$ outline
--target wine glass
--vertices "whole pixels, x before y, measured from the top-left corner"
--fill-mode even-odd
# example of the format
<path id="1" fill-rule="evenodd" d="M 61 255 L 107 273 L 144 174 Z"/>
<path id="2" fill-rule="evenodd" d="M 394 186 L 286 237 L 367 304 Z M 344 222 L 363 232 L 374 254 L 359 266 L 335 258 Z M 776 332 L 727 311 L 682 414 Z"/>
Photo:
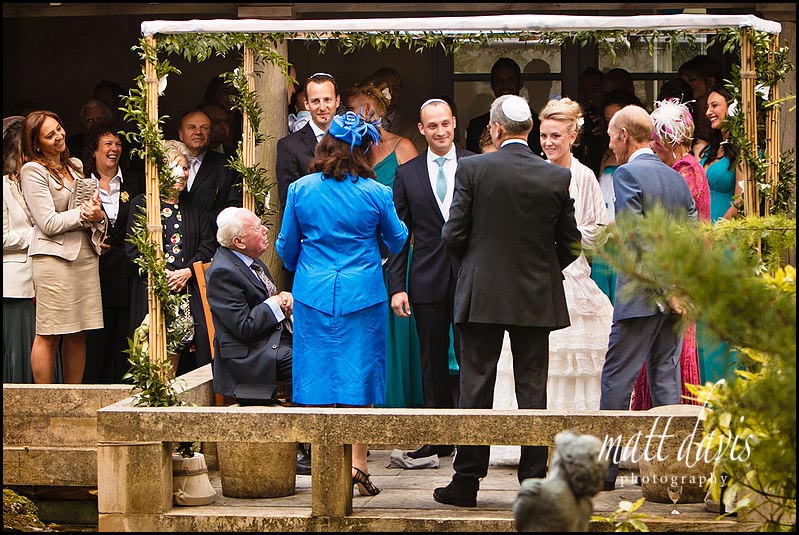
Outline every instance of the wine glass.
<path id="1" fill-rule="evenodd" d="M 669 514 L 676 515 L 680 514 L 676 508 L 676 504 L 679 500 L 681 496 L 683 490 L 683 486 L 676 483 L 672 483 L 668 488 L 668 495 L 671 500 L 673 504 L 673 508 Z"/>

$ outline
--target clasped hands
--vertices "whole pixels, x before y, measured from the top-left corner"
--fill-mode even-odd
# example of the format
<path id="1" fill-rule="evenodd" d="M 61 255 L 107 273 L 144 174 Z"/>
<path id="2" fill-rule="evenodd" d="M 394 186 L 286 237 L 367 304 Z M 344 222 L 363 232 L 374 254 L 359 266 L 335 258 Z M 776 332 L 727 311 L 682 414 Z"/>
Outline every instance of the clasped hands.
<path id="1" fill-rule="evenodd" d="M 96 223 L 104 220 L 104 214 L 102 204 L 98 191 L 95 191 L 90 198 L 83 202 L 80 207 L 80 218 L 81 222 Z"/>
<path id="2" fill-rule="evenodd" d="M 293 297 L 291 293 L 287 291 L 282 291 L 277 294 L 269 298 L 268 301 L 272 301 L 276 303 L 281 309 L 286 317 L 291 316 L 293 308 Z"/>
<path id="3" fill-rule="evenodd" d="M 167 269 L 166 272 L 166 276 L 169 290 L 172 292 L 177 292 L 182 290 L 186 285 L 188 281 L 192 276 L 192 272 L 190 268 L 184 268 L 172 271 Z"/>

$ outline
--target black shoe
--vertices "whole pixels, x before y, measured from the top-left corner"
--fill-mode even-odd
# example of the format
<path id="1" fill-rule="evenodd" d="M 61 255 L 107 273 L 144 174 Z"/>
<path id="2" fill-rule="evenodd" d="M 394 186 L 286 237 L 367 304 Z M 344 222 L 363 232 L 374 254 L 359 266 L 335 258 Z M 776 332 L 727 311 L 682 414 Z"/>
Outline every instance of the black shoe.
<path id="1" fill-rule="evenodd" d="M 409 458 L 416 459 L 437 455 L 440 457 L 445 457 L 451 455 L 455 448 L 451 445 L 425 445 L 414 451 L 406 453 Z"/>
<path id="2" fill-rule="evenodd" d="M 298 458 L 296 462 L 296 471 L 297 475 L 311 475 L 311 462 L 310 458 Z"/>
<path id="3" fill-rule="evenodd" d="M 470 491 L 455 487 L 453 483 L 451 483 L 445 487 L 436 488 L 433 493 L 433 497 L 436 502 L 462 507 L 476 507 L 476 502 L 477 490 Z"/>
<path id="4" fill-rule="evenodd" d="M 299 475 L 311 475 L 311 458 L 310 451 L 303 446 L 298 443 L 298 449 L 296 467 L 296 473 Z"/>
<path id="5" fill-rule="evenodd" d="M 604 491 L 611 491 L 615 490 L 615 481 L 604 481 Z"/>

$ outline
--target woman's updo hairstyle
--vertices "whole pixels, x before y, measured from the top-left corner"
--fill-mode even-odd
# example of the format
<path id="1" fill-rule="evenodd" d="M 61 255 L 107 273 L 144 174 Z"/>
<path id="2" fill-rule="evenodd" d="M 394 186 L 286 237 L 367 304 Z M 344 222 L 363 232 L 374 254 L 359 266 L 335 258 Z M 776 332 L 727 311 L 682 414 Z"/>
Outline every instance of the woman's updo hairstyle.
<path id="1" fill-rule="evenodd" d="M 580 104 L 566 97 L 556 100 L 550 100 L 540 113 L 539 117 L 542 121 L 548 119 L 562 121 L 569 124 L 569 133 L 580 133 L 583 122 L 583 110 Z"/>

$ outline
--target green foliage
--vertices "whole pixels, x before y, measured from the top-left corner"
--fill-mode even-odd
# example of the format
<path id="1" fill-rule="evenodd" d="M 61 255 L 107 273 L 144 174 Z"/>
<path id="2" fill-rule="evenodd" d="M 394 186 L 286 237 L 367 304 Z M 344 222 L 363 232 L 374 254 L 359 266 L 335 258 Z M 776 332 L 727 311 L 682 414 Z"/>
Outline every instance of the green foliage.
<path id="1" fill-rule="evenodd" d="M 128 340 L 128 361 L 131 365 L 130 371 L 124 375 L 123 380 L 130 380 L 138 392 L 135 396 L 137 406 L 159 407 L 179 406 L 185 404 L 179 397 L 172 380 L 167 379 L 171 373 L 171 362 L 167 359 L 160 363 L 151 361 L 149 357 L 149 314 L 134 332 L 133 338 Z"/>
<path id="2" fill-rule="evenodd" d="M 43 524 L 38 516 L 38 509 L 34 503 L 28 498 L 20 495 L 10 489 L 3 488 L 3 531 L 18 532 L 47 531 L 52 531 Z"/>
<path id="3" fill-rule="evenodd" d="M 615 532 L 650 532 L 644 520 L 652 520 L 652 517 L 646 514 L 636 512 L 646 500 L 642 497 L 634 503 L 624 500 L 620 500 L 617 510 L 612 513 L 607 517 L 596 515 L 592 515 L 591 520 L 595 522 L 609 523 Z"/>
<path id="4" fill-rule="evenodd" d="M 755 186 L 761 198 L 769 199 L 771 203 L 770 212 L 776 214 L 793 215 L 796 207 L 795 198 L 796 175 L 794 169 L 794 148 L 781 152 L 778 174 L 779 181 L 775 192 L 767 180 L 768 161 L 764 158 L 766 135 L 766 113 L 772 107 L 790 100 L 795 100 L 795 94 L 774 101 L 770 88 L 783 81 L 795 70 L 795 66 L 789 60 L 789 47 L 779 47 L 773 55 L 770 51 L 771 40 L 778 37 L 762 32 L 752 32 L 751 40 L 753 45 L 755 70 L 757 76 L 755 93 L 757 144 L 748 136 L 744 127 L 744 113 L 740 112 L 727 118 L 723 126 L 730 131 L 730 141 L 741 149 L 737 162 L 744 161 L 751 171 Z M 718 31 L 708 45 L 719 44 L 725 53 L 738 54 L 741 48 L 741 30 L 731 28 Z M 733 64 L 731 68 L 731 79 L 725 82 L 725 86 L 736 100 L 740 101 L 741 91 L 741 64 Z M 740 212 L 743 212 L 742 201 L 739 197 L 736 201 Z"/>
<path id="5" fill-rule="evenodd" d="M 632 277 L 638 290 L 647 289 L 658 299 L 678 298 L 683 305 L 687 320 L 700 320 L 737 350 L 741 364 L 735 379 L 724 384 L 689 387 L 698 398 L 708 400 L 703 427 L 703 444 L 718 452 L 712 491 L 718 501 L 722 472 L 730 476 L 730 485 L 723 498 L 729 507 L 737 499 L 737 508 L 754 507 L 766 518 L 763 529 L 792 529 L 796 510 L 796 292 L 794 267 L 783 266 L 787 253 L 796 246 L 796 221 L 785 216 L 749 217 L 703 225 L 675 220 L 655 206 L 643 219 L 623 213 L 604 232 L 608 243 L 594 252 L 618 270 Z"/>

